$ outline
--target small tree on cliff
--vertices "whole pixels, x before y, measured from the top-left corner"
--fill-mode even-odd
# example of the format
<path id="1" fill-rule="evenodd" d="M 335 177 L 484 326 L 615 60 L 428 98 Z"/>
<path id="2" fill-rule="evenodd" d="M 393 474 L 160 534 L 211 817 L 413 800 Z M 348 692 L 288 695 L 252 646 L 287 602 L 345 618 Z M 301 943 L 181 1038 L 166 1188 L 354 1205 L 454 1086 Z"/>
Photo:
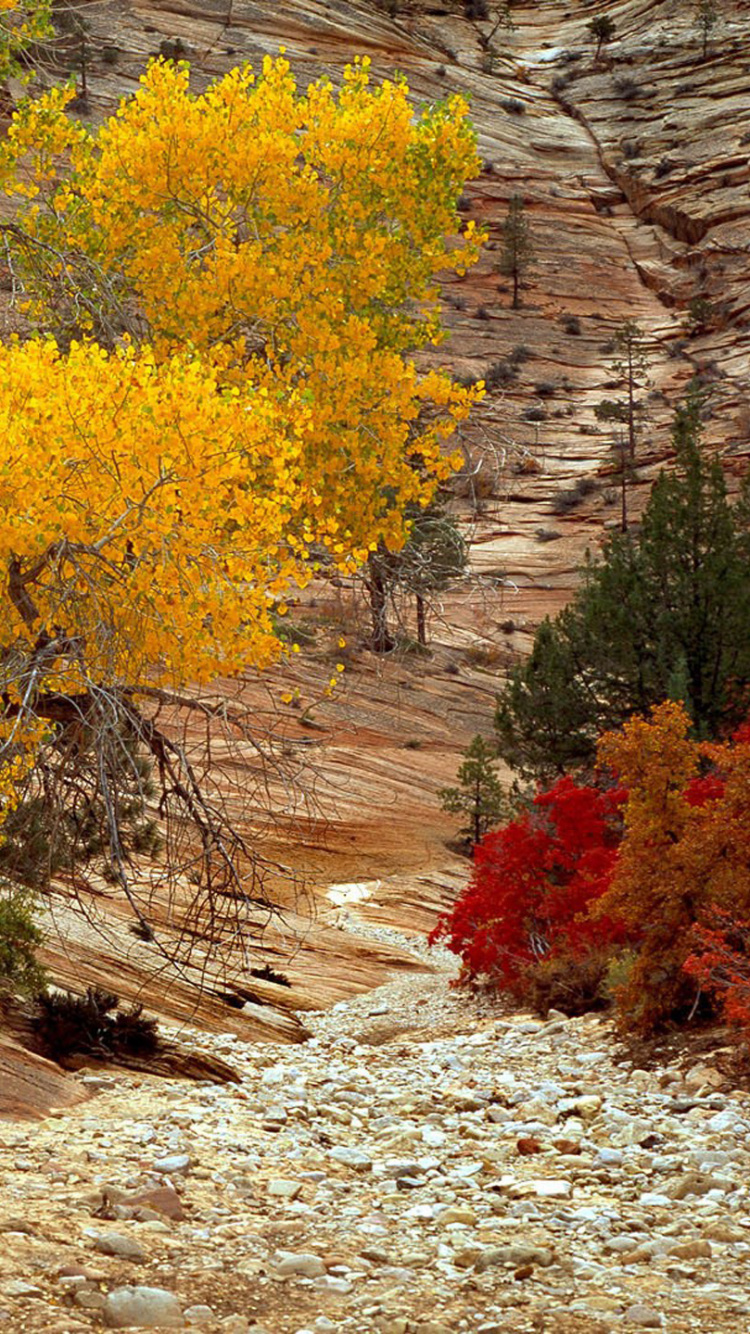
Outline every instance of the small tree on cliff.
<path id="1" fill-rule="evenodd" d="M 458 832 L 464 836 L 475 846 L 491 828 L 510 816 L 510 806 L 507 794 L 498 780 L 494 767 L 495 749 L 478 733 L 464 752 L 465 758 L 457 772 L 458 786 L 440 789 L 438 793 L 443 809 L 449 813 L 465 815 L 469 823 Z"/>
<path id="2" fill-rule="evenodd" d="M 427 610 L 433 598 L 465 572 L 468 555 L 467 545 L 455 521 L 444 509 L 440 501 L 424 507 L 410 506 L 406 512 L 412 526 L 407 541 L 399 551 L 390 551 L 383 542 L 370 556 L 366 566 L 364 583 L 372 621 L 371 646 L 377 652 L 389 652 L 396 645 L 388 624 L 389 601 L 399 592 L 414 598 L 417 624 L 417 641 L 424 648 L 427 644 Z"/>
<path id="3" fill-rule="evenodd" d="M 644 333 L 634 320 L 628 320 L 615 331 L 613 342 L 612 372 L 624 385 L 624 397 L 616 400 L 604 399 L 595 407 L 595 414 L 599 420 L 626 426 L 627 440 L 622 439 L 622 432 L 617 433 L 615 447 L 620 463 L 621 489 L 621 526 L 624 532 L 627 527 L 627 480 L 634 467 L 639 421 L 643 412 L 643 404 L 638 392 L 647 381 L 649 362 Z"/>
<path id="4" fill-rule="evenodd" d="M 528 220 L 523 199 L 520 194 L 514 194 L 509 203 L 507 216 L 501 227 L 503 246 L 499 262 L 499 272 L 505 276 L 511 277 L 513 282 L 512 309 L 518 309 L 520 305 L 519 293 L 522 279 L 534 260 L 534 249 Z"/>
<path id="5" fill-rule="evenodd" d="M 616 31 L 616 24 L 608 15 L 604 14 L 595 17 L 587 25 L 587 31 L 597 43 L 595 59 L 598 60 L 603 45 L 612 40 Z"/>
<path id="6" fill-rule="evenodd" d="M 719 11 L 713 0 L 698 0 L 694 13 L 694 21 L 702 40 L 702 57 L 706 59 L 710 35 L 719 17 Z"/>

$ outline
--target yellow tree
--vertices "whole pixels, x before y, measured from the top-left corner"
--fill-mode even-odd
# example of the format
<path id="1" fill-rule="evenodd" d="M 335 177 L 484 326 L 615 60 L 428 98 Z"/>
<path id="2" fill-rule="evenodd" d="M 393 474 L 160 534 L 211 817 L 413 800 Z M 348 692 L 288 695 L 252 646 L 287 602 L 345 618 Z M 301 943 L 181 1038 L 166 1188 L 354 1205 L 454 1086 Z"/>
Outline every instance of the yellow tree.
<path id="1" fill-rule="evenodd" d="M 146 928 L 147 911 L 138 898 L 122 828 L 137 801 L 144 753 L 158 775 L 159 813 L 191 818 L 200 833 L 191 876 L 214 905 L 218 893 L 240 903 L 256 895 L 255 866 L 241 840 L 207 800 L 184 754 L 145 704 L 189 683 L 266 665 L 281 651 L 272 624 L 290 588 L 309 577 L 314 546 L 342 568 L 351 568 L 384 541 L 396 547 L 406 538 L 405 506 L 426 504 L 451 465 L 444 444 L 474 397 L 439 371 L 417 368 L 413 352 L 440 341 L 436 281 L 442 269 L 462 270 L 476 259 L 480 237 L 460 231 L 454 201 L 477 166 L 474 139 L 460 98 L 415 116 L 402 82 L 370 87 L 365 61 L 347 70 L 339 92 L 322 80 L 299 95 L 286 60 L 266 61 L 257 81 L 249 69 L 234 71 L 198 97 L 190 93 L 188 68 L 151 64 L 137 95 L 96 133 L 68 120 L 62 90 L 26 104 L 13 121 L 1 158 L 6 190 L 23 204 L 17 221 L 3 225 L 27 311 L 47 335 L 0 352 L 0 568 L 4 569 L 1 643 L 6 765 L 17 763 L 28 733 L 41 745 L 30 787 L 58 794 L 58 825 L 72 802 L 86 831 L 94 808 L 107 830 L 107 864 Z"/>
<path id="2" fill-rule="evenodd" d="M 36 44 L 50 37 L 52 31 L 50 18 L 51 10 L 51 0 L 0 0 L 0 84 L 4 84 L 10 76 L 22 72 L 22 55 Z"/>
<path id="3" fill-rule="evenodd" d="M 397 547 L 403 537 L 402 512 L 407 501 L 428 498 L 421 480 L 440 472 L 440 444 L 469 398 L 443 374 L 418 374 L 412 354 L 441 339 L 435 277 L 443 270 L 462 271 L 477 258 L 478 239 L 471 223 L 461 235 L 455 204 L 465 180 L 479 168 L 464 101 L 456 97 L 415 117 L 404 82 L 370 85 L 366 60 L 347 69 L 338 93 L 324 79 L 298 94 L 288 62 L 266 58 L 260 78 L 248 68 L 234 70 L 201 95 L 190 93 L 188 67 L 155 61 L 142 79 L 139 91 L 97 132 L 67 121 L 64 109 L 69 93 L 58 91 L 25 107 L 13 123 L 5 151 L 6 189 L 32 199 L 22 224 L 7 231 L 33 316 L 63 342 L 89 335 L 110 346 L 125 332 L 152 345 L 158 360 L 188 342 L 217 368 L 223 381 L 255 386 L 289 407 L 294 430 L 301 398 L 312 410 L 299 437 L 303 465 L 316 480 L 319 501 L 338 528 L 332 541 L 359 550 L 378 535 Z"/>

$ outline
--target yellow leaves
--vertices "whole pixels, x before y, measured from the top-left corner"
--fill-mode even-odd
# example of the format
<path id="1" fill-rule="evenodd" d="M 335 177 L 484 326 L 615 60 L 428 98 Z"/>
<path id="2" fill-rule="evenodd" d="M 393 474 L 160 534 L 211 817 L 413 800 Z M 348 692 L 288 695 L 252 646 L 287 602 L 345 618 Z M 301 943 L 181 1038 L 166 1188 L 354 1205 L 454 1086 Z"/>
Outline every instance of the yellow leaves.
<path id="1" fill-rule="evenodd" d="M 75 345 L 64 359 L 50 341 L 0 348 L 0 568 L 7 569 L 15 556 L 27 572 L 42 552 L 50 554 L 33 586 L 40 631 L 55 618 L 60 585 L 74 580 L 76 632 L 86 636 L 89 657 L 112 652 L 110 629 L 99 624 L 103 606 L 112 600 L 108 615 L 115 620 L 123 661 L 108 662 L 108 674 L 162 661 L 177 678 L 204 678 L 217 671 L 270 660 L 278 649 L 268 615 L 267 590 L 305 576 L 284 540 L 297 498 L 274 481 L 286 444 L 273 406 L 262 400 L 251 413 L 243 395 L 218 392 L 211 373 L 199 360 L 175 357 L 158 366 L 151 355 L 126 350 L 110 358 L 97 347 Z M 18 628 L 18 612 L 6 603 L 6 636 Z"/>
<path id="2" fill-rule="evenodd" d="M 23 219 L 29 235 L 61 257 L 75 251 L 92 278 L 87 303 L 114 292 L 118 306 L 102 312 L 117 325 L 123 310 L 143 313 L 152 345 L 111 356 L 74 344 L 63 361 L 48 343 L 6 350 L 0 362 L 0 570 L 14 552 L 26 562 L 63 542 L 69 555 L 34 588 L 42 619 L 53 620 L 55 579 L 69 579 L 74 555 L 90 574 L 93 546 L 111 563 L 107 596 L 129 656 L 114 663 L 114 672 L 174 668 L 175 675 L 199 677 L 250 662 L 263 666 L 277 652 L 269 606 L 308 577 L 307 550 L 316 543 L 327 548 L 339 570 L 350 570 L 383 540 L 396 548 L 404 541 L 403 509 L 408 502 L 426 503 L 456 462 L 443 446 L 483 389 L 462 389 L 440 372 L 418 372 L 412 354 L 441 336 L 435 273 L 465 270 L 477 257 L 480 239 L 473 227 L 460 236 L 453 202 L 479 163 L 465 102 L 458 97 L 415 114 L 403 80 L 371 85 L 368 59 L 353 61 L 337 91 L 323 78 L 299 93 L 287 59 L 265 57 L 260 74 L 239 68 L 193 95 L 186 66 L 156 60 L 143 75 L 137 92 L 95 133 L 66 118 L 66 93 L 50 92 L 15 116 L 2 158 L 10 191 L 38 195 Z M 31 245 L 15 256 L 34 312 L 43 312 L 65 343 L 97 323 L 78 303 L 58 300 L 66 265 L 45 267 Z M 76 587 L 76 615 L 102 660 L 113 651 L 98 634 L 85 580 Z M 54 323 L 73 308 L 72 327 Z"/>

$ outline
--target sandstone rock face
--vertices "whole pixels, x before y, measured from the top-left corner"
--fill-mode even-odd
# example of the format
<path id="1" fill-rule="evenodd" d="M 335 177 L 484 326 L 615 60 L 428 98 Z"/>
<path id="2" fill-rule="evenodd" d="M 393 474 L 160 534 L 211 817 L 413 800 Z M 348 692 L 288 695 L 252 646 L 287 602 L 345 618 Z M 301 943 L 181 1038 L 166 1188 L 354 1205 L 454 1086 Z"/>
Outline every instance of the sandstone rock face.
<path id="1" fill-rule="evenodd" d="M 33 1054 L 7 1038 L 0 1036 L 0 1118 L 35 1118 L 45 1114 L 52 1108 L 68 1108 L 86 1100 L 87 1092 L 82 1086 L 53 1063 Z"/>
<path id="2" fill-rule="evenodd" d="M 489 230 L 486 252 L 475 270 L 442 290 L 448 340 L 434 355 L 463 376 L 486 377 L 491 388 L 460 440 L 466 459 L 461 517 L 472 543 L 472 580 L 446 597 L 432 623 L 433 656 L 424 663 L 407 654 L 384 664 L 358 648 L 363 606 L 349 585 L 307 589 L 297 610 L 317 632 L 317 644 L 262 683 L 218 684 L 220 698 L 245 701 L 296 777 L 296 801 L 275 773 L 268 781 L 275 821 L 247 819 L 252 832 L 263 825 L 268 853 L 282 865 L 273 888 L 289 912 L 285 923 L 271 922 L 251 961 L 283 970 L 291 988 L 248 975 L 245 957 L 234 954 L 232 986 L 198 942 L 192 964 L 166 988 L 159 979 L 159 951 L 129 934 L 127 905 L 102 898 L 97 929 L 61 893 L 54 914 L 69 942 L 63 951 L 50 932 L 46 960 L 62 985 L 112 984 L 176 1024 L 194 1022 L 211 1032 L 294 1043 L 306 1035 L 298 1012 L 332 1004 L 412 966 L 396 935 L 380 943 L 357 935 L 359 923 L 426 928 L 459 887 L 467 866 L 447 853 L 437 790 L 454 778 L 459 752 L 477 730 L 488 730 L 497 683 L 514 656 L 527 650 L 537 624 L 570 596 L 582 556 L 618 518 L 617 465 L 610 429 L 595 418 L 594 405 L 613 391 L 611 339 L 628 317 L 637 320 L 648 338 L 650 370 L 630 503 L 635 514 L 667 453 L 670 414 L 688 379 L 698 371 L 712 393 L 707 438 L 733 473 L 744 469 L 750 444 L 750 275 L 747 268 L 748 192 L 747 4 L 725 0 L 704 60 L 689 6 L 665 0 L 608 3 L 617 34 L 597 58 L 586 28 L 593 11 L 583 0 L 515 0 L 512 31 L 491 35 L 493 20 L 470 22 L 459 0 L 364 2 L 145 0 L 132 7 L 116 1 L 88 6 L 88 115 L 99 119 L 135 88 L 149 55 L 190 58 L 196 90 L 241 60 L 258 63 L 284 45 L 301 84 L 323 72 L 336 81 L 353 54 L 367 54 L 377 78 L 402 70 L 419 100 L 470 93 L 484 169 L 460 205 Z M 533 229 L 536 259 L 515 312 L 497 264 L 501 225 L 512 193 L 522 192 Z M 216 758 L 227 793 L 253 786 L 258 756 L 249 746 Z M 337 698 L 318 703 L 341 630 L 350 635 L 345 686 Z M 159 904 L 156 924 L 170 940 L 170 903 Z M 299 710 L 280 708 L 281 695 L 297 690 Z M 298 875 L 312 888 L 308 901 L 297 897 Z"/>

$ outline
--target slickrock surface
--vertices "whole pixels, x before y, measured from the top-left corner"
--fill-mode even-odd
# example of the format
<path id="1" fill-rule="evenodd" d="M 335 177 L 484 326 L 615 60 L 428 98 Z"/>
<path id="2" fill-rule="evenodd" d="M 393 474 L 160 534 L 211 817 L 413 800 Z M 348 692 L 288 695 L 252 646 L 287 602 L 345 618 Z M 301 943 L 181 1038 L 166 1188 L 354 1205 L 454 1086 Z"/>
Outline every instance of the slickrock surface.
<path id="1" fill-rule="evenodd" d="M 345 1334 L 504 1334 L 511 1331 L 588 1334 L 645 1329 L 733 1334 L 748 1324 L 750 1097 L 728 1089 L 711 1065 L 634 1072 L 616 1061 L 617 1050 L 606 1019 L 537 1019 L 449 988 L 450 964 L 438 976 L 404 978 L 308 1019 L 316 1036 L 304 1046 L 247 1046 L 233 1034 L 199 1037 L 200 1044 L 232 1061 L 244 1078 L 240 1087 L 192 1086 L 113 1073 L 80 1075 L 93 1100 L 36 1126 L 0 1125 L 0 1326 L 16 1334 L 80 1334 L 103 1327 L 194 1328 L 209 1334 Z M 393 939 L 387 928 L 372 928 L 377 939 Z"/>
<path id="2" fill-rule="evenodd" d="M 245 59 L 257 66 L 284 45 L 301 87 L 323 73 L 336 83 L 353 55 L 368 55 L 377 79 L 403 71 L 418 101 L 468 93 L 484 168 L 460 206 L 488 229 L 488 246 L 476 270 L 443 286 L 448 339 L 435 355 L 462 377 L 487 377 L 489 392 L 460 439 L 466 458 L 459 515 L 471 545 L 471 579 L 447 594 L 430 623 L 433 657 L 380 663 L 361 648 L 368 629 L 361 595 L 347 583 L 306 589 L 293 613 L 318 638 L 293 662 L 236 692 L 225 682 L 217 688 L 257 713 L 259 737 L 288 770 L 263 779 L 253 746 L 227 748 L 215 737 L 211 768 L 245 831 L 287 870 L 276 889 L 299 914 L 268 935 L 268 954 L 252 939 L 253 963 L 283 969 L 294 983 L 290 995 L 243 974 L 234 1013 L 223 998 L 231 990 L 197 944 L 195 966 L 168 984 L 152 981 L 155 950 L 128 934 L 128 907 L 105 885 L 87 907 L 103 921 L 104 938 L 72 918 L 67 897 L 52 905 L 69 941 L 64 948 L 50 935 L 47 961 L 61 984 L 94 984 L 116 977 L 124 999 L 139 998 L 174 1021 L 293 1040 L 301 1034 L 293 1011 L 326 1004 L 395 976 L 404 961 L 388 948 L 365 950 L 334 922 L 325 891 L 330 882 L 365 881 L 390 886 L 376 902 L 378 920 L 412 927 L 451 896 L 440 877 L 460 874 L 442 843 L 449 828 L 435 794 L 454 777 L 461 752 L 476 731 L 489 732 L 495 692 L 509 664 L 528 649 L 537 623 L 569 598 L 582 557 L 619 518 L 612 431 L 593 414 L 600 399 L 623 391 L 611 369 L 613 332 L 627 317 L 638 320 L 647 337 L 651 365 L 630 504 L 636 514 L 669 449 L 669 417 L 690 375 L 699 370 L 713 393 L 707 436 L 732 473 L 744 470 L 750 448 L 750 292 L 747 259 L 750 119 L 747 0 L 724 0 L 704 60 L 690 7 L 680 0 L 618 0 L 607 5 L 617 33 L 598 58 L 586 28 L 596 9 L 586 0 L 513 0 L 514 31 L 491 33 L 494 20 L 470 22 L 462 0 L 230 0 L 198 5 L 192 0 L 95 0 L 85 4 L 88 99 L 78 114 L 98 121 L 134 90 L 150 56 L 189 58 L 195 90 Z M 502 221 L 515 191 L 523 194 L 537 251 L 516 312 L 498 266 Z M 61 17 L 56 57 L 42 60 L 44 82 L 51 83 L 79 70 L 80 51 Z M 345 686 L 336 700 L 315 703 L 341 655 L 340 633 L 347 633 Z M 699 296 L 711 307 L 705 322 L 686 329 L 689 302 Z M 156 925 L 168 941 L 174 906 L 164 901 L 155 910 Z M 299 877 L 306 878 L 314 913 L 293 897 Z M 0 295 L 0 323 L 12 323 L 7 292 Z M 413 607 L 406 607 L 401 630 L 414 635 Z M 210 986 L 201 998 L 194 982 L 206 968 Z M 247 961 L 236 951 L 233 984 Z M 205 747 L 203 731 L 194 723 L 194 744 Z M 403 893 L 394 877 L 409 876 Z"/>

